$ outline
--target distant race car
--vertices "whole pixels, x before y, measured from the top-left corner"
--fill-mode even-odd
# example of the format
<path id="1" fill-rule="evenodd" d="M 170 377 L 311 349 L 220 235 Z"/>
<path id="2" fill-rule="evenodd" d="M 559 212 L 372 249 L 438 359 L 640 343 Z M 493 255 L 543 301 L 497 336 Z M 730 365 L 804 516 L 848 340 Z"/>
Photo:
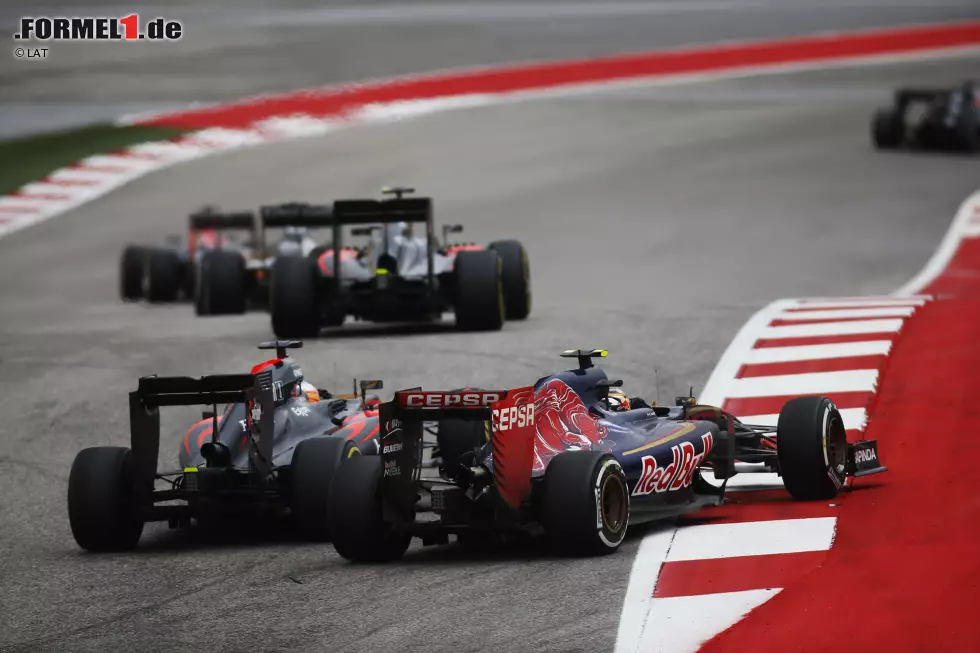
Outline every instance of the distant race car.
<path id="1" fill-rule="evenodd" d="M 376 322 L 432 320 L 451 310 L 455 315 L 457 327 L 466 330 L 498 330 L 506 320 L 525 320 L 531 309 L 530 269 L 525 248 L 515 240 L 496 241 L 488 245 L 439 243 L 434 233 L 431 198 L 404 198 L 414 189 L 394 188 L 383 191 L 396 197 L 384 200 L 337 200 L 330 206 L 298 205 L 262 208 L 263 227 L 300 227 L 332 229 L 331 244 L 312 256 L 278 256 L 271 267 L 270 311 L 273 330 L 277 337 L 312 337 L 324 327 L 340 326 L 349 314 L 358 319 Z M 343 247 L 343 227 L 353 225 L 352 235 L 369 237 L 368 246 L 358 249 Z M 459 224 L 443 227 L 443 238 L 463 230 Z M 411 224 L 425 223 L 425 235 L 412 236 Z"/>
<path id="2" fill-rule="evenodd" d="M 968 82 L 951 89 L 899 89 L 895 94 L 893 105 L 876 111 L 872 119 L 871 134 L 874 145 L 880 149 L 895 149 L 905 146 L 920 149 L 980 152 L 980 86 Z"/>
<path id="3" fill-rule="evenodd" d="M 145 299 L 154 303 L 163 303 L 193 300 L 196 314 L 202 316 L 246 313 L 248 309 L 267 310 L 269 294 L 268 272 L 275 257 L 311 253 L 318 245 L 304 227 L 287 227 L 270 247 L 267 241 L 266 233 L 253 212 L 222 213 L 212 208 L 205 208 L 189 217 L 188 237 L 171 236 L 165 246 L 128 245 L 122 254 L 120 268 L 121 295 L 124 300 Z M 248 233 L 244 239 L 234 236 L 239 230 Z"/>
<path id="4" fill-rule="evenodd" d="M 169 237 L 164 246 L 129 245 L 124 248 L 120 261 L 120 293 L 123 300 L 146 300 L 157 304 L 194 299 L 197 269 L 201 261 L 208 253 L 219 249 L 235 253 L 239 256 L 250 256 L 255 246 L 256 222 L 252 212 L 222 213 L 211 207 L 206 207 L 188 217 L 188 233 L 185 238 L 178 235 Z M 239 239 L 233 232 L 252 232 L 251 238 Z"/>
<path id="5" fill-rule="evenodd" d="M 249 309 L 268 310 L 270 287 L 270 270 L 275 260 L 280 257 L 314 257 L 328 246 L 321 246 L 311 236 L 308 228 L 301 226 L 286 226 L 270 248 L 264 219 L 255 223 L 251 250 L 217 247 L 206 252 L 202 257 L 198 266 L 195 290 L 195 307 L 197 315 L 243 314 Z M 295 203 L 289 203 L 270 207 L 261 207 L 260 213 L 264 215 L 268 210 L 289 211 L 305 205 Z"/>
<path id="6" fill-rule="evenodd" d="M 736 463 L 759 463 L 780 474 L 790 495 L 796 500 L 827 500 L 837 495 L 847 478 L 887 471 L 879 464 L 876 441 L 847 442 L 841 414 L 829 398 L 816 396 L 798 397 L 784 404 L 775 427 L 744 424 L 718 407 L 699 405 L 693 397 L 678 397 L 674 407 L 651 406 L 622 392 L 622 381 L 613 381 L 591 361 L 607 352 L 574 350 L 561 355 L 578 358 L 578 368 L 546 376 L 532 386 L 503 391 L 461 390 L 446 392 L 403 390 L 379 408 L 382 456 L 353 459 L 335 472 L 327 513 L 334 547 L 341 556 L 354 561 L 384 561 L 402 557 L 412 537 L 420 537 L 424 545 L 446 543 L 450 534 L 480 542 L 500 533 L 531 535 L 543 532 L 560 551 L 588 556 L 616 551 L 630 524 L 666 518 L 724 502 L 727 480 L 737 473 Z M 423 422 L 437 420 L 442 463 L 439 477 L 422 477 L 420 468 Z M 708 469 L 722 483 L 718 488 L 702 477 Z"/>
<path id="7" fill-rule="evenodd" d="M 72 464 L 68 488 L 68 507 L 71 529 L 78 545 L 90 551 L 119 551 L 137 546 L 146 522 L 167 521 L 172 529 L 189 524 L 192 519 L 217 521 L 271 511 L 288 517 L 308 539 L 323 540 L 330 536 L 324 514 L 332 476 L 338 466 L 358 456 L 378 455 L 377 398 L 366 391 L 383 387 L 381 381 L 361 381 L 360 395 L 334 396 L 306 382 L 300 365 L 285 354 L 302 343 L 291 341 L 260 344 L 260 349 L 276 349 L 276 357 L 255 366 L 249 374 L 231 374 L 200 377 L 142 377 L 129 399 L 131 447 L 101 446 L 81 450 Z M 161 472 L 157 470 L 160 433 L 159 406 L 212 405 L 213 409 L 189 429 L 178 447 L 179 469 Z M 157 482 L 168 484 L 167 489 L 157 489 Z M 217 407 L 228 404 L 219 415 Z"/>

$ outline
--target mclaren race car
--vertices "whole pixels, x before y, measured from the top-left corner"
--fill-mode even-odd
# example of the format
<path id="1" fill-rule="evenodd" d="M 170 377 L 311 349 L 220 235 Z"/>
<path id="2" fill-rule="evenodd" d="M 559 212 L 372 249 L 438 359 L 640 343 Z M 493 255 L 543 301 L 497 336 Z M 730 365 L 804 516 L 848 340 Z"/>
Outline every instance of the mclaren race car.
<path id="1" fill-rule="evenodd" d="M 263 224 L 267 227 L 299 226 L 332 229 L 331 245 L 314 256 L 279 256 L 272 265 L 270 299 L 271 326 L 277 337 L 308 337 L 317 335 L 322 327 L 341 326 L 348 315 L 375 323 L 436 320 L 445 312 L 454 311 L 457 325 L 462 330 L 498 330 L 506 320 L 523 320 L 532 308 L 528 256 L 520 243 L 513 240 L 498 241 L 485 246 L 440 244 L 434 233 L 431 198 L 406 198 L 413 189 L 393 188 L 383 192 L 395 196 L 390 199 L 338 200 L 331 206 L 266 207 L 263 211 Z M 359 249 L 345 248 L 342 241 L 344 226 L 352 226 L 351 235 L 369 237 L 367 246 Z M 462 229 L 460 225 L 447 225 L 443 230 L 444 239 Z M 425 234 L 412 236 L 412 224 L 425 224 Z"/>
<path id="2" fill-rule="evenodd" d="M 358 455 L 375 456 L 378 452 L 376 398 L 366 391 L 383 387 L 381 381 L 362 381 L 360 395 L 334 396 L 306 382 L 300 365 L 286 355 L 288 349 L 302 346 L 297 340 L 260 344 L 260 349 L 276 349 L 276 357 L 255 366 L 249 374 L 231 374 L 200 377 L 142 377 L 129 399 L 131 447 L 101 446 L 81 450 L 72 464 L 68 488 L 68 508 L 71 529 L 78 545 L 90 551 L 115 551 L 131 549 L 137 545 L 146 522 L 167 521 L 172 529 L 190 524 L 192 519 L 222 523 L 224 519 L 269 514 L 286 517 L 308 538 L 322 541 L 330 536 L 324 515 L 333 471 Z M 157 468 L 160 434 L 160 406 L 210 405 L 213 409 L 187 431 L 178 450 L 179 469 L 160 472 Z M 220 414 L 217 406 L 227 404 Z"/>
<path id="3" fill-rule="evenodd" d="M 580 556 L 613 553 L 623 541 L 628 524 L 656 520 L 723 503 L 728 479 L 737 474 L 736 463 L 760 463 L 780 474 L 790 495 L 797 500 L 829 499 L 837 495 L 847 478 L 887 471 L 879 464 L 876 441 L 847 442 L 841 414 L 827 397 L 801 396 L 785 403 L 775 427 L 745 424 L 717 407 L 698 405 L 693 397 L 678 397 L 675 407 L 652 406 L 637 398 L 630 400 L 592 360 L 606 352 L 573 350 L 562 355 L 579 359 L 577 368 L 544 377 L 531 386 L 504 391 L 465 390 L 448 392 L 401 391 L 379 408 L 382 455 L 351 460 L 336 471 L 327 511 L 333 545 L 341 556 L 354 561 L 384 561 L 401 557 L 414 536 L 426 545 L 447 543 L 449 534 L 481 541 L 500 533 L 527 535 L 543 532 L 559 550 Z M 423 422 L 438 421 L 438 440 L 442 463 L 438 478 L 421 475 Z M 706 472 L 721 482 L 719 487 L 706 481 Z"/>
<path id="4" fill-rule="evenodd" d="M 896 92 L 892 107 L 878 109 L 872 118 L 871 133 L 873 144 L 880 149 L 895 149 L 905 146 L 920 149 L 974 152 L 980 151 L 980 87 L 970 81 L 952 89 L 901 89 Z"/>

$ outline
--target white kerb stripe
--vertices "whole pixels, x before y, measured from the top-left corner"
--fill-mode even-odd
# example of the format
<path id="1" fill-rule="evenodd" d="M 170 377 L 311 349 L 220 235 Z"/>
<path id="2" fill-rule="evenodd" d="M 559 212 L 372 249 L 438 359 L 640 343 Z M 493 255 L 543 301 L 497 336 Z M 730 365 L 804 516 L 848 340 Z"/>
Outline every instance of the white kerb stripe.
<path id="1" fill-rule="evenodd" d="M 829 309 L 836 308 L 846 308 L 855 306 L 870 307 L 913 306 L 919 306 L 926 302 L 928 297 L 890 298 L 860 297 L 830 300 L 797 300 L 792 308 L 803 309 L 825 308 Z"/>
<path id="2" fill-rule="evenodd" d="M 745 356 L 745 363 L 750 364 L 802 361 L 876 355 L 883 355 L 889 352 L 892 342 L 888 340 L 870 340 L 857 342 L 781 347 L 767 347 L 750 350 Z"/>
<path id="3" fill-rule="evenodd" d="M 677 529 L 666 562 L 781 554 L 826 550 L 831 546 L 835 530 L 836 517 L 813 518 L 699 525 Z"/>
<path id="4" fill-rule="evenodd" d="M 873 369 L 854 370 L 743 378 L 733 381 L 728 394 L 729 398 L 816 394 L 825 394 L 835 392 L 847 392 L 874 391 L 879 370 Z"/>
<path id="5" fill-rule="evenodd" d="M 839 409 L 846 430 L 857 429 L 863 429 L 867 419 L 866 409 L 862 408 L 851 408 L 847 409 Z M 765 414 L 763 415 L 750 415 L 738 418 L 745 424 L 758 425 L 768 425 L 777 426 L 779 414 Z"/>
<path id="6" fill-rule="evenodd" d="M 776 319 L 791 320 L 806 320 L 831 319 L 890 317 L 906 317 L 911 315 L 917 307 L 911 306 L 896 306 L 892 307 L 869 308 L 851 309 L 835 309 L 804 311 L 787 311 L 778 315 Z"/>
<path id="7" fill-rule="evenodd" d="M 867 320 L 779 326 L 767 326 L 759 335 L 760 339 L 771 339 L 822 336 L 896 332 L 900 330 L 904 321 L 903 319 L 881 319 L 877 320 Z"/>
<path id="8" fill-rule="evenodd" d="M 733 625 L 749 612 L 777 594 L 781 588 L 773 588 L 690 596 L 651 599 L 649 615 L 644 625 L 639 648 L 634 650 L 643 653 L 690 653 L 698 650 L 703 643 L 718 633 Z M 750 644 L 744 650 L 751 650 Z"/>

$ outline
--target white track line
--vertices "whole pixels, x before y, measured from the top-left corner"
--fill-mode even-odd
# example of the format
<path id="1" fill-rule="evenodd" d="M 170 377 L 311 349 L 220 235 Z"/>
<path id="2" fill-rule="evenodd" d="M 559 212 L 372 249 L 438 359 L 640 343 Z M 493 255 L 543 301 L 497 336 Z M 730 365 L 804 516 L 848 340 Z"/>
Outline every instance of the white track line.
<path id="1" fill-rule="evenodd" d="M 768 347 L 749 350 L 745 358 L 745 364 L 756 364 L 818 360 L 887 354 L 891 348 L 892 340 L 876 340 L 843 343 L 778 347 Z"/>
<path id="2" fill-rule="evenodd" d="M 964 238 L 980 236 L 980 232 L 974 229 L 970 225 L 976 207 L 980 206 L 980 190 L 966 199 L 960 206 L 952 223 L 939 247 L 921 271 L 911 280 L 892 294 L 897 297 L 913 296 L 921 292 L 944 271 Z"/>

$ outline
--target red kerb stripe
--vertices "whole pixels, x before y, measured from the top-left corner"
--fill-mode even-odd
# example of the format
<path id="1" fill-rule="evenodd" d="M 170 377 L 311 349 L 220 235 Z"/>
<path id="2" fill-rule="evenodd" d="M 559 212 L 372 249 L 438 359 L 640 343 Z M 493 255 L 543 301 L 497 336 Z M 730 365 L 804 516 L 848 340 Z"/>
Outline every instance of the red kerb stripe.
<path id="1" fill-rule="evenodd" d="M 809 360 L 753 364 L 742 365 L 735 378 L 742 378 L 796 374 L 854 370 L 879 369 L 887 356 L 881 355 L 859 356 Z"/>
<path id="2" fill-rule="evenodd" d="M 665 598 L 741 591 L 759 589 L 781 588 L 803 575 L 819 567 L 828 555 L 826 551 L 807 552 L 700 560 L 667 562 L 662 565 L 653 598 Z"/>

